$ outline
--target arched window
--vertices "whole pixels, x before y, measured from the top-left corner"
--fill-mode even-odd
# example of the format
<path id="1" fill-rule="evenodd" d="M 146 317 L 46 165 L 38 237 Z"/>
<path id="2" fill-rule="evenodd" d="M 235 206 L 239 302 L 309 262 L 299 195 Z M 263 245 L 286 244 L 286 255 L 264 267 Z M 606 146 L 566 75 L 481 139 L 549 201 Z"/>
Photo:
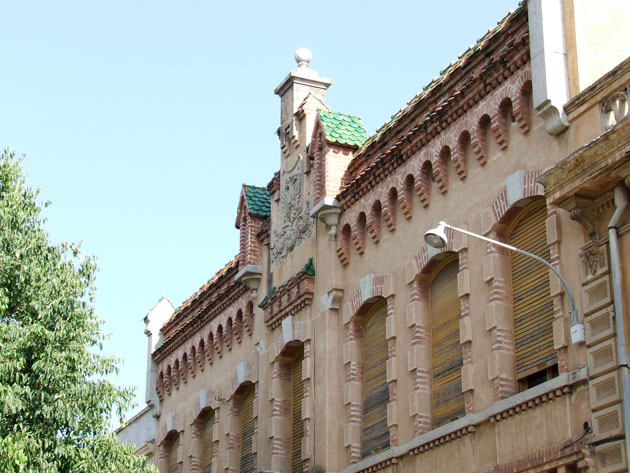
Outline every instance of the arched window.
<path id="1" fill-rule="evenodd" d="M 510 252 L 512 292 L 512 304 L 514 327 L 514 338 L 516 373 L 519 390 L 524 390 L 541 383 L 557 375 L 557 355 L 553 346 L 553 303 L 550 295 L 549 272 L 548 268 L 536 260 L 515 252 Z M 550 254 L 546 238 L 546 208 L 544 200 L 538 200 L 524 209 L 516 219 L 508 231 L 509 241 L 512 245 L 529 252 L 549 261 Z"/>
<path id="2" fill-rule="evenodd" d="M 303 351 L 297 355 L 292 364 L 291 379 L 292 398 L 291 399 L 291 420 L 292 424 L 291 439 L 291 473 L 303 473 L 302 450 L 302 440 L 304 436 L 304 425 L 302 417 L 302 402 L 304 398 L 304 383 L 302 377 L 302 371 Z"/>
<path id="3" fill-rule="evenodd" d="M 241 442 L 240 465 L 240 473 L 252 473 L 254 469 L 254 458 L 252 450 L 252 442 L 255 431 L 254 412 L 254 401 L 255 393 L 254 386 L 250 385 L 242 394 L 241 405 Z"/>
<path id="4" fill-rule="evenodd" d="M 201 439 L 202 441 L 202 450 L 201 461 L 202 473 L 211 473 L 212 469 L 212 462 L 214 451 L 214 446 L 213 429 L 215 421 L 215 414 L 213 410 L 206 418 L 202 425 Z"/>
<path id="5" fill-rule="evenodd" d="M 174 435 L 172 439 L 168 445 L 167 456 L 167 469 L 168 473 L 178 473 L 179 469 L 179 465 L 177 459 L 177 455 L 179 444 L 179 434 Z"/>
<path id="6" fill-rule="evenodd" d="M 386 366 L 388 351 L 386 336 L 386 323 L 387 309 L 386 304 L 379 304 L 367 318 L 364 328 L 364 361 L 362 431 L 361 454 L 363 458 L 373 455 L 389 447 L 389 429 L 387 425 L 387 405 L 389 401 L 389 388 L 386 377 Z"/>
<path id="7" fill-rule="evenodd" d="M 460 303 L 458 295 L 457 279 L 458 271 L 458 259 L 451 259 L 435 276 L 431 284 L 431 317 L 432 343 L 432 384 L 433 388 L 432 403 L 433 423 L 435 427 L 448 423 L 464 415 L 464 400 L 461 384 L 461 370 L 463 362 L 463 357 L 460 343 L 459 328 Z"/>

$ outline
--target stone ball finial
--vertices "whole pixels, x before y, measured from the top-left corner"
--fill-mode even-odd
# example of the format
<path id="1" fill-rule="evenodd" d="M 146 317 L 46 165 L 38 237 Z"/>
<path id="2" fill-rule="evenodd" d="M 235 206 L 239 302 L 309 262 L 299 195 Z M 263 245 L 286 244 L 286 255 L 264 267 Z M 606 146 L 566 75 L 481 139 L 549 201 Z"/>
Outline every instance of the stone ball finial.
<path id="1" fill-rule="evenodd" d="M 308 68 L 312 58 L 312 54 L 310 50 L 306 48 L 301 48 L 296 51 L 295 55 L 295 59 L 297 63 L 299 68 L 306 67 Z"/>

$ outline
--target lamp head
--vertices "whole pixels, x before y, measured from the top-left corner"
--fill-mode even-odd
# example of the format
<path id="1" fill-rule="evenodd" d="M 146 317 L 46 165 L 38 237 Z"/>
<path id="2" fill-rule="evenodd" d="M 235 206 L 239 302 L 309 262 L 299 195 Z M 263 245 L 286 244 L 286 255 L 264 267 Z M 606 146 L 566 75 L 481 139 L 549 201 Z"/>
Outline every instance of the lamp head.
<path id="1" fill-rule="evenodd" d="M 434 248 L 439 249 L 446 247 L 448 240 L 445 230 L 446 230 L 446 222 L 441 221 L 436 228 L 427 231 L 424 236 L 425 242 L 430 246 Z"/>

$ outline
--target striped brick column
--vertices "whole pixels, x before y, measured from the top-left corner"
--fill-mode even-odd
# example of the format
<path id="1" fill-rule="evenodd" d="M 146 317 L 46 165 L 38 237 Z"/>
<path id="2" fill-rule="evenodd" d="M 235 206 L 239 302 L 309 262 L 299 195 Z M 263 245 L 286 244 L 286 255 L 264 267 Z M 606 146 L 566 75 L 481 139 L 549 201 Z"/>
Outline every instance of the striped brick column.
<path id="1" fill-rule="evenodd" d="M 495 402 L 511 396 L 516 393 L 515 361 L 512 312 L 511 303 L 511 288 L 509 271 L 510 265 L 508 250 L 487 242 L 483 265 L 484 280 L 489 286 L 489 298 L 485 313 L 486 329 L 491 333 L 491 351 L 488 356 L 488 378 L 493 382 L 493 393 Z M 504 235 L 494 230 L 488 237 L 500 241 L 505 241 Z"/>
<path id="2" fill-rule="evenodd" d="M 570 325 L 570 316 L 569 311 L 564 310 L 563 298 L 564 290 L 558 278 L 549 270 L 550 293 L 552 298 L 554 311 L 553 331 L 554 337 L 554 348 L 557 352 L 559 373 L 569 373 L 568 358 L 568 339 L 566 327 Z M 546 235 L 549 246 L 551 264 L 559 271 L 560 257 L 560 243 L 561 237 L 559 217 L 557 214 L 557 208 L 548 206 L 548 217 L 546 221 Z"/>
<path id="3" fill-rule="evenodd" d="M 235 394 L 230 402 L 229 408 L 227 414 L 227 421 L 225 424 L 224 433 L 226 446 L 223 459 L 224 471 L 227 473 L 238 473 L 240 466 L 241 432 L 241 396 Z"/>
<path id="4" fill-rule="evenodd" d="M 312 358 L 311 341 L 309 338 L 304 341 L 304 357 L 302 363 L 303 394 L 302 409 L 302 417 L 304 429 L 304 436 L 301 448 L 303 464 L 303 469 L 304 473 L 310 473 L 312 470 L 311 460 L 312 444 L 313 439 L 312 434 L 313 429 L 312 420 L 313 405 L 312 388 L 312 370 L 313 362 Z"/>
<path id="5" fill-rule="evenodd" d="M 387 380 L 389 387 L 389 402 L 387 408 L 387 422 L 390 432 L 390 446 L 394 447 L 398 445 L 398 432 L 399 418 L 397 398 L 397 376 L 396 337 L 395 297 L 392 295 L 387 298 L 386 336 L 388 347 L 388 352 L 386 370 Z"/>
<path id="6" fill-rule="evenodd" d="M 410 302 L 407 307 L 407 324 L 412 334 L 411 344 L 408 350 L 408 370 L 413 380 L 413 385 L 409 401 L 410 407 L 409 412 L 414 419 L 413 430 L 415 437 L 431 430 L 432 426 L 431 398 L 432 390 L 431 365 L 431 339 L 429 293 L 428 283 L 421 279 L 415 279 L 411 286 Z"/>
<path id="7" fill-rule="evenodd" d="M 463 364 L 461 370 L 462 390 L 464 394 L 464 405 L 466 414 L 474 413 L 474 375 L 472 351 L 473 336 L 472 333 L 472 318 L 470 312 L 470 272 L 468 266 L 468 244 L 466 235 L 458 234 L 458 240 L 462 243 L 457 247 L 458 253 L 459 268 L 458 277 L 458 294 L 460 301 L 460 318 L 459 325 L 460 343 L 462 348 Z"/>
<path id="8" fill-rule="evenodd" d="M 362 404 L 363 362 L 361 347 L 363 340 L 363 327 L 359 320 L 353 320 L 347 325 L 346 336 L 346 341 L 343 347 L 343 359 L 345 371 L 344 398 L 343 396 L 346 415 L 346 423 L 344 426 L 344 445 L 348 451 L 348 459 L 350 463 L 355 463 L 361 459 L 361 438 Z"/>
<path id="9" fill-rule="evenodd" d="M 269 435 L 271 451 L 271 470 L 281 472 L 286 472 L 290 470 L 290 456 L 291 440 L 290 436 L 291 422 L 291 360 L 283 357 L 279 357 L 273 362 L 269 398 L 271 404 L 269 430 Z"/>

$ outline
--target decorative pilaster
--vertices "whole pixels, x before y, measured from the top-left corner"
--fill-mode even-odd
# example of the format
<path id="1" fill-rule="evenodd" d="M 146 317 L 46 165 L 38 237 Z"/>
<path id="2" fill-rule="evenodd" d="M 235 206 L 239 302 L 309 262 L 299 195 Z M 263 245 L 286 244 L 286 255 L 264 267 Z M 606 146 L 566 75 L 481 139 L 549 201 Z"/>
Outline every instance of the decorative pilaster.
<path id="1" fill-rule="evenodd" d="M 515 362 L 512 312 L 511 303 L 511 286 L 509 280 L 509 252 L 499 246 L 488 243 L 486 247 L 486 254 L 483 261 L 483 272 L 484 280 L 489 286 L 489 298 L 485 313 L 486 329 L 491 333 L 491 351 L 488 355 L 488 378 L 493 382 L 494 400 L 497 401 L 511 396 L 516 393 Z M 500 241 L 504 241 L 504 235 L 493 230 L 488 237 Z"/>
<path id="2" fill-rule="evenodd" d="M 416 279 L 412 282 L 410 302 L 407 307 L 407 324 L 412 334 L 411 344 L 408 351 L 408 369 L 413 381 L 412 389 L 409 400 L 409 414 L 414 417 L 413 434 L 417 436 L 430 431 L 433 425 L 431 406 L 432 380 L 431 373 L 431 334 L 430 321 L 429 288 L 425 280 Z"/>

